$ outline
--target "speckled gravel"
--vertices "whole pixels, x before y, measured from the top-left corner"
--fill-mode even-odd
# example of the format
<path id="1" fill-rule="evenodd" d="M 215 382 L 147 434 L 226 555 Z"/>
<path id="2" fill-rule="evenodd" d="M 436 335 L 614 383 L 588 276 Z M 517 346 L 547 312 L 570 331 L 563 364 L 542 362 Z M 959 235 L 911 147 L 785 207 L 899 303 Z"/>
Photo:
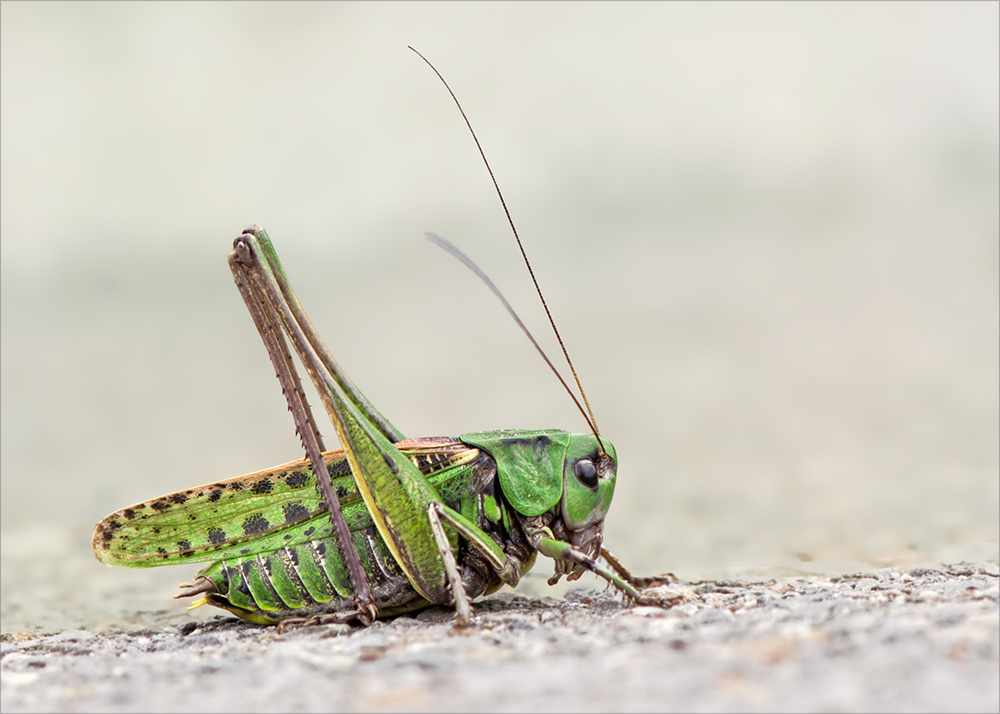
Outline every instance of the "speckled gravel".
<path id="1" fill-rule="evenodd" d="M 221 617 L 205 622 L 134 631 L 5 634 L 2 646 L 2 711 L 274 711 L 285 710 L 608 711 L 696 710 L 869 711 L 997 711 L 1000 706 L 1000 618 L 997 565 L 960 563 L 938 569 L 884 570 L 832 578 L 809 577 L 762 581 L 683 583 L 662 590 L 684 598 L 674 608 L 626 607 L 610 593 L 577 589 L 562 600 L 501 594 L 477 603 L 475 625 L 465 631 L 452 628 L 448 609 L 438 608 L 364 628 L 333 626 L 300 629 L 284 634 Z"/>

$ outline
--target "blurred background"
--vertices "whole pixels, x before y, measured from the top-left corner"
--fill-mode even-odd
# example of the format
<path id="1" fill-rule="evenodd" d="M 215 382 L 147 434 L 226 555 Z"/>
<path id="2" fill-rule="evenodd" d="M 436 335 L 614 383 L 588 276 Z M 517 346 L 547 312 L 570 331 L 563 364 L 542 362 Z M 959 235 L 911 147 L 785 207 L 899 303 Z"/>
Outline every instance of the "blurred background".
<path id="1" fill-rule="evenodd" d="M 105 568 L 89 552 L 94 523 L 134 502 L 299 458 L 301 452 L 276 379 L 225 265 L 232 239 L 253 222 L 268 229 L 300 298 L 332 351 L 373 402 L 409 436 L 449 435 L 500 427 L 586 429 L 569 400 L 496 301 L 466 270 L 420 237 L 428 229 L 455 241 L 491 275 L 546 347 L 553 344 L 485 169 L 447 92 L 407 44 L 431 58 L 459 96 L 486 150 L 603 430 L 620 454 L 618 489 L 605 533 L 608 547 L 640 574 L 672 572 L 685 579 L 848 573 L 884 567 L 998 558 L 1000 220 L 998 216 L 998 12 L 996 3 L 516 4 L 396 3 L 2 3 L 0 198 L 2 349 L 2 629 L 121 625 L 188 617 L 170 595 L 198 566 L 132 571 Z M 524 587 L 543 594 L 550 566 L 540 562 Z"/>

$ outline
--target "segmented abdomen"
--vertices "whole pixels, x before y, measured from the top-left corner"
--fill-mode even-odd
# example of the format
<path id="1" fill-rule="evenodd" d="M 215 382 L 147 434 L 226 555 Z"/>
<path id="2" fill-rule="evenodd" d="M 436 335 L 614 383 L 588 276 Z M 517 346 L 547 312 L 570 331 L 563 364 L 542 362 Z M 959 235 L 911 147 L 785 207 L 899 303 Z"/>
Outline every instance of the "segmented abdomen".
<path id="1" fill-rule="evenodd" d="M 190 594 L 204 594 L 203 602 L 226 609 L 245 619 L 262 624 L 270 624 L 289 617 L 300 617 L 354 609 L 354 593 L 346 563 L 328 520 L 324 518 L 313 539 L 261 553 L 250 553 L 218 561 L 201 570 Z M 478 491 L 487 490 L 492 495 L 496 472 L 492 457 L 452 439 L 414 439 L 401 445 L 404 452 L 432 482 L 445 502 L 462 511 L 482 511 Z M 348 507 L 349 522 L 353 523 L 352 538 L 380 614 L 389 616 L 431 604 L 415 590 L 398 564 L 361 503 Z M 492 584 L 492 578 L 479 577 L 473 587 L 472 597 L 479 594 Z M 202 587 L 208 579 L 214 592 Z M 453 545 L 458 548 L 457 536 Z"/>
<path id="2" fill-rule="evenodd" d="M 198 577 L 209 579 L 216 590 L 205 595 L 204 602 L 226 609 L 243 618 L 261 624 L 270 624 L 289 617 L 298 617 L 353 609 L 354 595 L 344 558 L 334 537 L 327 537 L 267 553 L 215 562 L 201 571 Z M 396 563 L 381 537 L 373 526 L 352 535 L 380 613 L 387 615 L 422 607 L 428 604 L 413 588 Z"/>

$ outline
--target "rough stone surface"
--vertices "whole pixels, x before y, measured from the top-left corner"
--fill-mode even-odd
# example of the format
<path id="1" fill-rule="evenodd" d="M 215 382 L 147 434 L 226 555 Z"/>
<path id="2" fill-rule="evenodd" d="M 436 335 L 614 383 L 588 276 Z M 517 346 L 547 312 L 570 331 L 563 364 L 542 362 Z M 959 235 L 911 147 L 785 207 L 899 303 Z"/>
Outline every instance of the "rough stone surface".
<path id="1" fill-rule="evenodd" d="M 359 710 L 531 711 L 766 710 L 799 711 L 997 711 L 1000 701 L 1000 619 L 997 565 L 961 563 L 936 569 L 884 570 L 832 578 L 813 577 L 760 581 L 682 583 L 649 591 L 683 598 L 674 608 L 627 607 L 611 593 L 577 589 L 564 600 L 501 594 L 475 604 L 475 625 L 462 631 L 452 627 L 447 609 L 437 608 L 358 629 L 343 625 L 298 629 L 284 634 L 221 616 L 206 622 L 129 631 L 36 633 L 10 633 L 2 642 L 2 711 L 316 711 Z"/>

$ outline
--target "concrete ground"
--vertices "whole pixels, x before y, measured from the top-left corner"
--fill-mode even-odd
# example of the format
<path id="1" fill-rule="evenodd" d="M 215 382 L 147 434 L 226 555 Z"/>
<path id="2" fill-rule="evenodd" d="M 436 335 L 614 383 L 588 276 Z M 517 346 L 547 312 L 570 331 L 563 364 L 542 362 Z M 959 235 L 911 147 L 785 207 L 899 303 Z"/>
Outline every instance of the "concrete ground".
<path id="1" fill-rule="evenodd" d="M 565 599 L 499 594 L 476 604 L 474 627 L 457 631 L 450 623 L 451 611 L 439 607 L 360 629 L 342 625 L 300 629 L 283 634 L 226 617 L 126 631 L 66 630 L 57 634 L 15 633 L 4 635 L 0 707 L 4 711 L 869 711 L 996 711 L 1000 703 L 1000 618 L 997 564 L 961 564 L 939 568 L 889 569 L 839 577 L 685 583 L 650 591 L 685 595 L 685 602 L 672 608 L 627 607 L 611 594 L 584 589 L 571 590 Z"/>

